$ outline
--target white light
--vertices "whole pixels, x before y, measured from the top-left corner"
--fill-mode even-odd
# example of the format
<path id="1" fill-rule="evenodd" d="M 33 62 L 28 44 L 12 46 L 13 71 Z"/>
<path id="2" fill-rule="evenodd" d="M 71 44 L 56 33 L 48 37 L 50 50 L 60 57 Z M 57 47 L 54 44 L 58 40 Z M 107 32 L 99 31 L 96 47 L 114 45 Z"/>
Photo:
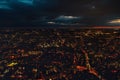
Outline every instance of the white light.
<path id="1" fill-rule="evenodd" d="M 46 22 L 49 24 L 55 24 L 55 22 Z"/>
<path id="2" fill-rule="evenodd" d="M 73 16 L 65 16 L 64 15 L 57 17 L 56 20 L 68 20 L 79 19 L 81 17 Z"/>
<path id="3" fill-rule="evenodd" d="M 71 16 L 61 16 L 59 17 L 64 18 L 73 19 L 77 18 L 79 17 Z"/>

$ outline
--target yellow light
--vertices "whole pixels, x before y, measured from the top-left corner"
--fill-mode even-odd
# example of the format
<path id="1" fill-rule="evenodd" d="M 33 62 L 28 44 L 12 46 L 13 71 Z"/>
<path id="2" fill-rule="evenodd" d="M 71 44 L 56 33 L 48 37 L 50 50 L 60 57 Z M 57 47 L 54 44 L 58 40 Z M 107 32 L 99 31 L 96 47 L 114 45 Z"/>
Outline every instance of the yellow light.
<path id="1" fill-rule="evenodd" d="M 111 20 L 109 23 L 115 24 L 120 23 L 120 19 L 113 19 L 115 20 Z"/>
<path id="2" fill-rule="evenodd" d="M 11 67 L 18 64 L 18 63 L 13 62 L 7 65 L 7 66 Z"/>

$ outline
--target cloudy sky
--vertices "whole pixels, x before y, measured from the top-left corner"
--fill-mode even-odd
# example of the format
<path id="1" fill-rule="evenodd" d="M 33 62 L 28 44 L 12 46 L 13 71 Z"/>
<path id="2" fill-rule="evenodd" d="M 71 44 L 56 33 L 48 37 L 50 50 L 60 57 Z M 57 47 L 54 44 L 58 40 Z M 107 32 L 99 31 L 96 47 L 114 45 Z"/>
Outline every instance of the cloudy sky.
<path id="1" fill-rule="evenodd" d="M 24 26 L 33 26 L 31 27 L 38 26 L 36 27 L 41 26 L 100 26 L 98 25 L 105 26 L 119 26 L 120 24 L 120 1 L 118 0 L 33 0 L 0 0 L 0 27 L 6 26 L 9 27 L 13 26 L 17 27 Z"/>

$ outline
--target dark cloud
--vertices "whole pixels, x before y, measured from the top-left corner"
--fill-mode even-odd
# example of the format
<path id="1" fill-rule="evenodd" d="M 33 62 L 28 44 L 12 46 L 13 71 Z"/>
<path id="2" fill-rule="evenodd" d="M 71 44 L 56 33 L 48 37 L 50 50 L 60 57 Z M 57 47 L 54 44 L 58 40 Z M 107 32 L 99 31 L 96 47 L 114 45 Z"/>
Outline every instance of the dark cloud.
<path id="1" fill-rule="evenodd" d="M 88 25 L 108 25 L 107 21 L 112 18 L 116 16 L 116 17 L 120 17 L 120 9 L 119 11 L 120 6 L 120 4 L 119 6 L 120 1 L 116 0 L 34 0 L 34 2 L 30 2 L 33 0 L 6 0 L 7 1 L 9 2 L 3 3 L 5 0 L 0 0 L 0 27 L 5 26 L 19 26 L 17 25 L 23 26 L 23 25 L 27 26 L 31 25 L 40 26 L 41 24 L 44 25 L 54 24 L 55 25 L 57 21 L 57 25 L 58 25 L 62 23 L 58 21 L 60 21 L 65 22 L 61 24 L 64 24 L 71 25 L 75 24 L 79 25 L 83 24 Z M 79 17 L 83 17 L 75 20 L 73 19 L 67 18 L 71 16 L 75 16 L 72 18 Z"/>

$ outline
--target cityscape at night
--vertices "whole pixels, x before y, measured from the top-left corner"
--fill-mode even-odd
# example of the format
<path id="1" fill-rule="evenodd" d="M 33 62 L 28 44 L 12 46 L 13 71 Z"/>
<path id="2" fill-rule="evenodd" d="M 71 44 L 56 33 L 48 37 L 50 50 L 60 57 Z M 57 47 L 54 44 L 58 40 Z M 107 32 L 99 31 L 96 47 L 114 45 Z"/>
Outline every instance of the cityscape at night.
<path id="1" fill-rule="evenodd" d="M 4 29 L 0 30 L 0 79 L 3 80 L 119 80 L 120 78 L 120 46 L 120 29 L 76 29 L 70 28 L 72 29 L 17 29 Z"/>
<path id="2" fill-rule="evenodd" d="M 0 80 L 120 80 L 120 0 L 0 0 Z"/>

